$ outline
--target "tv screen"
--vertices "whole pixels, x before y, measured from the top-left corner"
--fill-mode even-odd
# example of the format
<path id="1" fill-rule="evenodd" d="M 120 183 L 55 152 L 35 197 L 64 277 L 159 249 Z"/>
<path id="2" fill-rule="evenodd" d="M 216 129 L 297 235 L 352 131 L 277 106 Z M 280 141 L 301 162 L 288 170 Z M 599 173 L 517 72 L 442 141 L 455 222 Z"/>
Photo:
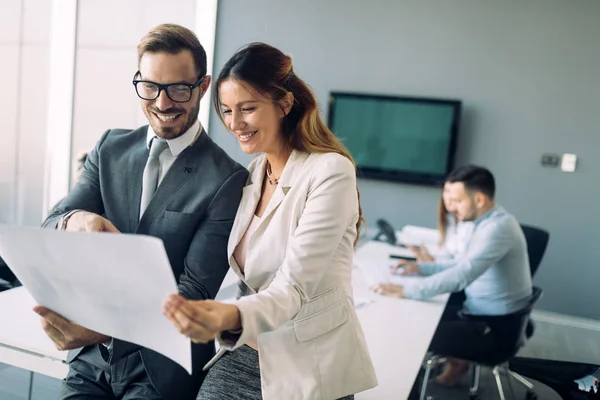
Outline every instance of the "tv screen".
<path id="1" fill-rule="evenodd" d="M 350 93 L 332 92 L 330 96 L 328 121 L 330 129 L 338 136 L 351 152 L 357 164 L 360 177 L 430 185 L 441 185 L 453 166 L 461 108 L 461 102 L 456 100 L 370 95 Z"/>

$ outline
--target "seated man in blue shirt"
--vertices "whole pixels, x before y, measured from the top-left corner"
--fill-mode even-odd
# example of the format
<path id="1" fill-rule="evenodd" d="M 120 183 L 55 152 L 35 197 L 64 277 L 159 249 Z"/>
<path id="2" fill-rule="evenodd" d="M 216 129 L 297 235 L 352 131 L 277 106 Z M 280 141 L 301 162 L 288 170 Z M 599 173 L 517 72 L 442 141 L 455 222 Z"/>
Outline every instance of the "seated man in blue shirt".
<path id="1" fill-rule="evenodd" d="M 461 375 L 468 370 L 468 363 L 459 359 L 476 359 L 497 347 L 502 337 L 511 327 L 510 317 L 502 321 L 502 326 L 494 326 L 490 323 L 460 320 L 458 311 L 475 315 L 502 316 L 517 312 L 528 305 L 533 290 L 525 238 L 517 219 L 495 203 L 495 181 L 493 175 L 485 168 L 469 165 L 454 170 L 447 178 L 448 196 L 453 204 L 458 221 L 474 221 L 474 230 L 464 252 L 448 263 L 417 262 L 405 262 L 397 266 L 405 268 L 402 274 L 419 274 L 427 278 L 407 281 L 404 286 L 381 284 L 372 288 L 375 292 L 396 297 L 423 300 L 440 294 L 464 291 L 466 299 L 462 305 L 448 304 L 429 349 L 437 354 L 457 358 L 449 358 L 444 371 L 437 379 L 438 383 L 448 386 L 456 384 Z M 517 329 L 516 319 L 512 329 Z"/>

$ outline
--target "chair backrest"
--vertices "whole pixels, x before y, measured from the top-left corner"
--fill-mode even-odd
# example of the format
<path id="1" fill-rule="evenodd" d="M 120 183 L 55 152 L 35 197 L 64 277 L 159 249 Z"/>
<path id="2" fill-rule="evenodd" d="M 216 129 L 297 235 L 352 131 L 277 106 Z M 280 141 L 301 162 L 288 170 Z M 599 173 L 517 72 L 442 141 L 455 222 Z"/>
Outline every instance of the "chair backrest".
<path id="1" fill-rule="evenodd" d="M 543 296 L 543 290 L 534 286 L 532 289 L 532 294 L 526 307 L 510 315 L 520 320 L 519 325 L 519 329 L 515 331 L 515 336 L 512 338 L 507 337 L 507 343 L 514 343 L 514 347 L 510 344 L 509 349 L 512 347 L 513 351 L 509 351 L 514 356 L 520 348 L 524 346 L 526 342 L 531 336 L 531 334 L 527 334 L 528 327 L 530 326 L 530 316 L 536 303 Z"/>
<path id="2" fill-rule="evenodd" d="M 542 297 L 543 293 L 542 289 L 534 286 L 532 289 L 532 294 L 529 300 L 528 306 L 523 309 L 512 314 L 510 315 L 522 315 L 528 317 L 531 313 L 534 307 L 538 300 Z"/>
<path id="3" fill-rule="evenodd" d="M 530 267 L 532 277 L 535 275 L 545 253 L 549 240 L 550 235 L 548 231 L 535 227 L 521 224 L 521 225 L 527 244 Z"/>

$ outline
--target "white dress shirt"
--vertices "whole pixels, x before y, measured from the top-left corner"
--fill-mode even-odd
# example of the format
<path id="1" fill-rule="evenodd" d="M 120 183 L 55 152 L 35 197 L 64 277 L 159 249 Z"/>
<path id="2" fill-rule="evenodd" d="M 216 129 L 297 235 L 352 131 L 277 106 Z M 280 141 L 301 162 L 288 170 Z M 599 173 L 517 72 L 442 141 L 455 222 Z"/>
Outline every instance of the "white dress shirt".
<path id="1" fill-rule="evenodd" d="M 170 151 L 163 151 L 159 156 L 159 173 L 158 184 L 159 186 L 166 174 L 181 152 L 194 143 L 202 132 L 202 127 L 200 122 L 197 119 L 192 126 L 183 134 L 176 138 L 167 140 L 167 143 Z M 149 125 L 147 135 L 147 146 L 149 150 L 153 138 L 157 136 L 151 125 Z"/>

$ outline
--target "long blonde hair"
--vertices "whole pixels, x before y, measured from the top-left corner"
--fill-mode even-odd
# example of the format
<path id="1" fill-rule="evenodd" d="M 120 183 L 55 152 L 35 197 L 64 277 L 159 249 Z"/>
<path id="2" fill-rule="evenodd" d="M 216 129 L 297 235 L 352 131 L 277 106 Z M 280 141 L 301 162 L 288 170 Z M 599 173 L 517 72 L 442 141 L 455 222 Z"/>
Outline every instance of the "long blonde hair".
<path id="1" fill-rule="evenodd" d="M 438 206 L 438 230 L 440 234 L 440 246 L 444 245 L 446 237 L 448 225 L 448 211 L 445 205 L 443 198 L 443 192 Z"/>
<path id="2" fill-rule="evenodd" d="M 217 113 L 223 122 L 219 92 L 219 87 L 222 82 L 229 79 L 235 79 L 246 83 L 263 95 L 269 95 L 277 105 L 289 92 L 294 95 L 294 103 L 291 109 L 282 122 L 282 131 L 289 145 L 294 149 L 310 153 L 322 153 L 331 152 L 339 154 L 349 159 L 356 168 L 353 158 L 348 150 L 326 125 L 321 118 L 316 97 L 310 87 L 299 77 L 294 72 L 291 58 L 276 48 L 265 43 L 255 42 L 247 45 L 236 52 L 226 63 L 222 69 L 214 85 L 213 94 L 213 103 Z M 359 220 L 356 225 L 357 231 L 356 244 L 359 238 L 361 226 L 364 220 L 360 203 L 360 194 L 357 186 Z"/>

